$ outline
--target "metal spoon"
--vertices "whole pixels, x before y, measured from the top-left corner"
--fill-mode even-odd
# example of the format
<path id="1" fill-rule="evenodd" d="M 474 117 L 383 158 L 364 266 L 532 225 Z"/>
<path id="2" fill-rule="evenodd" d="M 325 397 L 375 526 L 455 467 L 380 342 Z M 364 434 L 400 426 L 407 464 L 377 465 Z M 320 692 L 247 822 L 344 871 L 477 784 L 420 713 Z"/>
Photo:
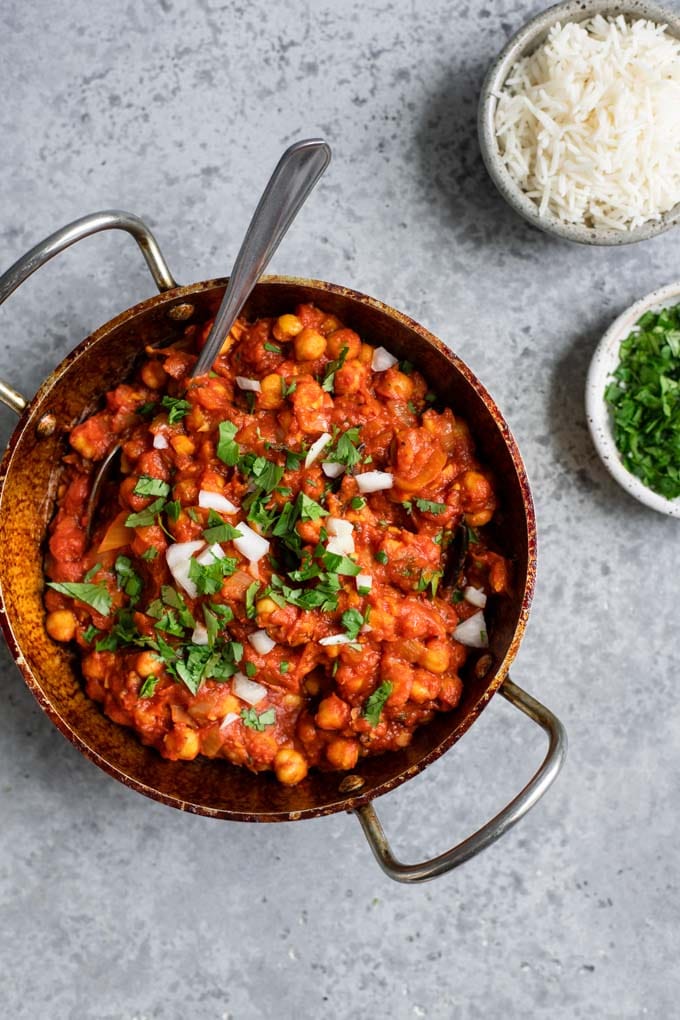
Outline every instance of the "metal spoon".
<path id="1" fill-rule="evenodd" d="M 297 214 L 330 162 L 332 149 L 323 139 L 308 139 L 294 143 L 284 152 L 267 184 L 254 213 L 238 254 L 224 295 L 205 345 L 190 375 L 193 378 L 208 372 L 256 283 L 268 264 Z M 90 538 L 95 509 L 105 480 L 122 446 L 116 444 L 100 466 L 94 480 L 88 502 L 86 534 Z"/>

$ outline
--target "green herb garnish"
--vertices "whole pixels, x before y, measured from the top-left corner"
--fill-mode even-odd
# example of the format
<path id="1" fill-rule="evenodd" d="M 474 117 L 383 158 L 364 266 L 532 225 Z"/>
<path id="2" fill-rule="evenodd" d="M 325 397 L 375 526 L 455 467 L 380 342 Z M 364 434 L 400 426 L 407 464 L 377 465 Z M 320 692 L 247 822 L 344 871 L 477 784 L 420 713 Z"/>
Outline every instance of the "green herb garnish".
<path id="1" fill-rule="evenodd" d="M 186 400 L 164 395 L 161 402 L 162 406 L 168 410 L 168 424 L 175 424 L 182 420 L 191 409 L 191 403 Z"/>
<path id="2" fill-rule="evenodd" d="M 141 698 L 148 698 L 152 697 L 160 678 L 154 675 L 149 675 L 144 680 L 139 690 L 138 696 Z"/>
<path id="3" fill-rule="evenodd" d="M 240 454 L 239 446 L 234 437 L 238 430 L 236 425 L 229 421 L 224 421 L 219 423 L 218 430 L 219 437 L 216 452 L 219 459 L 228 466 L 235 466 L 238 461 Z"/>
<path id="4" fill-rule="evenodd" d="M 152 526 L 155 522 L 157 514 L 161 512 L 165 504 L 164 496 L 153 501 L 146 509 L 139 512 L 128 515 L 125 522 L 125 526 L 131 528 Z"/>
<path id="5" fill-rule="evenodd" d="M 446 511 L 447 505 L 443 503 L 434 502 L 429 500 L 417 498 L 415 502 L 417 509 L 423 512 L 427 512 L 438 515 Z"/>
<path id="6" fill-rule="evenodd" d="M 259 732 L 263 732 L 266 726 L 274 724 L 276 719 L 276 713 L 274 708 L 271 708 L 258 715 L 254 708 L 248 708 L 241 711 L 240 715 L 246 727 Z"/>
<path id="7" fill-rule="evenodd" d="M 138 479 L 133 491 L 133 495 L 144 496 L 167 497 L 170 491 L 170 485 L 161 479 L 146 475 L 141 475 Z"/>
<path id="8" fill-rule="evenodd" d="M 640 318 L 634 330 L 621 344 L 619 363 L 603 395 L 612 413 L 614 438 L 625 467 L 649 488 L 668 499 L 680 497 L 680 304 L 657 313 L 648 312 Z"/>
<path id="9" fill-rule="evenodd" d="M 110 611 L 112 602 L 111 595 L 107 587 L 101 583 L 96 584 L 85 582 L 49 582 L 47 586 L 60 593 L 71 597 L 89 606 L 102 616 L 108 616 Z"/>
<path id="10" fill-rule="evenodd" d="M 380 720 L 380 716 L 383 708 L 393 689 L 393 683 L 385 681 L 379 686 L 367 700 L 362 713 L 372 727 L 377 726 Z"/>

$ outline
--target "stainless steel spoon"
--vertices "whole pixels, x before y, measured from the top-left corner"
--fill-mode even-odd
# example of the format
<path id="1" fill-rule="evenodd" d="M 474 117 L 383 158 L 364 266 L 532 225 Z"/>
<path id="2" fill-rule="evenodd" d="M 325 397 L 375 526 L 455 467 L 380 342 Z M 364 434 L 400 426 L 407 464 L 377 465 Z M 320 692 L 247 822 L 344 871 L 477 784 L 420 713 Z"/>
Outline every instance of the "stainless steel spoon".
<path id="1" fill-rule="evenodd" d="M 266 186 L 251 220 L 237 257 L 224 295 L 206 343 L 190 375 L 192 379 L 209 371 L 252 290 L 268 264 L 297 214 L 331 161 L 331 148 L 322 138 L 297 141 L 284 152 Z M 119 443 L 109 453 L 100 466 L 95 477 L 88 502 L 86 532 L 89 540 L 94 514 L 102 487 L 113 463 L 120 451 Z"/>

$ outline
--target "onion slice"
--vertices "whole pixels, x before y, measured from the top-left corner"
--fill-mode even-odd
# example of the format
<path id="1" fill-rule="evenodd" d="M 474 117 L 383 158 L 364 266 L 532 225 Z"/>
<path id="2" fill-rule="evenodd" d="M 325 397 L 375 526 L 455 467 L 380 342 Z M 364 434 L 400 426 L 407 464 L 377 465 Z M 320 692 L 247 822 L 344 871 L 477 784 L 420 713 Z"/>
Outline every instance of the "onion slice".
<path id="1" fill-rule="evenodd" d="M 358 574 L 355 578 L 356 586 L 358 591 L 370 591 L 373 583 L 373 579 L 371 575 L 365 574 Z"/>
<path id="2" fill-rule="evenodd" d="M 321 465 L 323 473 L 330 478 L 335 478 L 340 476 L 345 471 L 345 467 L 343 464 L 329 461 L 323 461 Z"/>
<path id="3" fill-rule="evenodd" d="M 167 438 L 161 432 L 154 434 L 153 447 L 158 450 L 167 449 L 169 445 Z"/>
<path id="4" fill-rule="evenodd" d="M 200 555 L 196 557 L 196 561 L 202 566 L 209 566 L 217 560 L 225 558 L 226 554 L 222 547 L 219 543 L 213 543 L 204 550 Z"/>
<path id="5" fill-rule="evenodd" d="M 328 539 L 326 546 L 327 551 L 334 554 L 344 556 L 349 556 L 355 552 L 355 545 L 352 535 L 346 536 L 333 536 Z"/>
<path id="6" fill-rule="evenodd" d="M 258 380 L 240 376 L 236 376 L 236 382 L 239 388 L 244 391 L 261 392 L 261 385 Z"/>
<path id="7" fill-rule="evenodd" d="M 310 467 L 315 461 L 331 440 L 332 437 L 330 433 L 324 432 L 311 446 L 306 456 L 304 464 L 305 468 Z"/>
<path id="8" fill-rule="evenodd" d="M 233 676 L 232 689 L 234 694 L 242 700 L 253 706 L 259 703 L 267 695 L 267 689 L 262 685 L 251 680 L 242 673 L 238 672 Z"/>
<path id="9" fill-rule="evenodd" d="M 263 655 L 267 654 L 276 646 L 276 642 L 271 639 L 265 630 L 258 630 L 248 636 L 248 641 L 257 653 Z"/>
<path id="10" fill-rule="evenodd" d="M 474 606 L 481 609 L 485 608 L 487 601 L 487 596 L 483 591 L 473 586 L 467 586 L 462 593 L 465 600 Z"/>
<path id="11" fill-rule="evenodd" d="M 200 490 L 198 497 L 198 504 L 201 508 L 217 510 L 227 514 L 234 514 L 238 512 L 239 508 L 221 494 L 207 490 Z"/>
<path id="12" fill-rule="evenodd" d="M 330 646 L 352 644 L 358 643 L 343 633 L 329 635 L 319 640 L 319 644 L 323 646 Z"/>
<path id="13" fill-rule="evenodd" d="M 198 593 L 197 589 L 193 581 L 189 579 L 189 572 L 192 555 L 204 546 L 204 542 L 199 540 L 181 543 L 175 543 L 168 546 L 165 554 L 168 567 L 174 579 L 190 597 L 196 598 Z"/>
<path id="14" fill-rule="evenodd" d="M 392 488 L 393 484 L 393 476 L 390 472 L 374 471 L 370 471 L 355 475 L 356 482 L 361 493 L 371 493 L 387 489 Z"/>
<path id="15" fill-rule="evenodd" d="M 398 359 L 381 346 L 374 349 L 372 360 L 372 369 L 376 372 L 381 372 L 386 370 L 398 363 Z"/>
<path id="16" fill-rule="evenodd" d="M 474 648 L 484 648 L 488 647 L 488 637 L 485 619 L 483 613 L 480 611 L 459 624 L 453 632 L 453 638 L 462 644 Z"/>
<path id="17" fill-rule="evenodd" d="M 196 623 L 191 636 L 191 640 L 193 644 L 203 646 L 208 645 L 209 641 L 207 629 L 202 623 Z"/>
<path id="18" fill-rule="evenodd" d="M 236 713 L 230 712 L 225 715 L 225 716 L 220 724 L 219 729 L 221 731 L 229 727 L 231 724 L 239 719 L 239 717 Z"/>
<path id="19" fill-rule="evenodd" d="M 241 521 L 237 526 L 241 535 L 233 540 L 233 544 L 239 552 L 252 563 L 256 563 L 269 551 L 270 545 L 269 541 L 261 536 L 246 524 Z"/>
<path id="20" fill-rule="evenodd" d="M 350 537 L 354 529 L 354 525 L 350 522 L 340 518 L 329 516 L 326 522 L 326 529 L 329 535 L 337 537 Z"/>

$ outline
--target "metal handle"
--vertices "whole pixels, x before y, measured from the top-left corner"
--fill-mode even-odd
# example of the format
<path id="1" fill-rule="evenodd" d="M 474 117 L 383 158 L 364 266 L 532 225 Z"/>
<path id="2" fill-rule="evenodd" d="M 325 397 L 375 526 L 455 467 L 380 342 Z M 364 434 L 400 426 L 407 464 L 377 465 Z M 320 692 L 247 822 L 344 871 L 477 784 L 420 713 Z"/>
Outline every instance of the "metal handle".
<path id="1" fill-rule="evenodd" d="M 156 284 L 161 292 L 177 286 L 153 234 L 142 220 L 133 214 L 118 210 L 108 210 L 82 217 L 60 229 L 37 244 L 11 266 L 0 278 L 0 305 L 4 302 L 26 279 L 49 260 L 73 244 L 93 234 L 110 229 L 121 229 L 129 233 L 138 244 Z M 17 391 L 0 381 L 0 401 L 19 415 L 28 403 Z"/>
<path id="2" fill-rule="evenodd" d="M 504 697 L 545 730 L 549 737 L 549 747 L 543 763 L 523 790 L 497 815 L 464 841 L 437 857 L 417 864 L 403 864 L 394 857 L 374 807 L 370 804 L 358 808 L 356 812 L 370 846 L 383 871 L 392 879 L 405 883 L 415 883 L 431 880 L 460 865 L 494 842 L 521 819 L 540 799 L 556 778 L 564 762 L 567 748 L 566 732 L 562 724 L 552 712 L 507 678 L 499 690 Z"/>
<path id="3" fill-rule="evenodd" d="M 191 375 L 196 376 L 209 371 L 222 345 L 257 281 L 264 271 L 298 212 L 331 161 L 331 149 L 323 139 L 309 139 L 294 143 L 282 155 L 259 201 L 236 259 L 226 291 L 206 343 Z"/>

